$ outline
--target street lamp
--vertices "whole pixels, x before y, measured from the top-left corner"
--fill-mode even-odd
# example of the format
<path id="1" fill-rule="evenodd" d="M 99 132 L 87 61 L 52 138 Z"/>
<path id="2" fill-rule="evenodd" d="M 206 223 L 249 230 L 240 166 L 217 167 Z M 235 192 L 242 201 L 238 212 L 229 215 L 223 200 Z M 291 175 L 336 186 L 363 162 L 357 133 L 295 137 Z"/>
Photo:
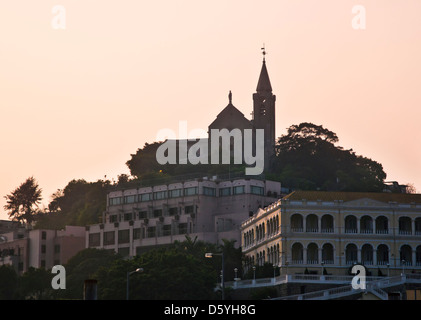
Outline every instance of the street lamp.
<path id="1" fill-rule="evenodd" d="M 237 279 L 237 275 L 238 269 L 236 268 L 234 268 L 235 276 L 234 280 L 236 281 Z"/>
<path id="2" fill-rule="evenodd" d="M 222 300 L 224 300 L 225 283 L 224 282 L 224 253 L 222 252 L 220 253 L 205 253 L 205 258 L 213 258 L 213 255 L 218 255 L 222 256 L 222 269 L 221 273 L 222 291 Z"/>
<path id="3" fill-rule="evenodd" d="M 389 278 L 390 276 L 390 272 L 389 271 L 390 265 L 391 264 L 387 263 L 387 274 Z"/>
<path id="4" fill-rule="evenodd" d="M 127 283 L 126 290 L 126 300 L 129 300 L 129 279 L 130 275 L 134 274 L 135 273 L 140 273 L 144 271 L 144 269 L 142 268 L 137 268 L 135 271 L 127 272 L 127 280 L 126 285 Z"/>
<path id="5" fill-rule="evenodd" d="M 253 266 L 253 278 L 255 281 L 256 277 L 256 266 Z"/>

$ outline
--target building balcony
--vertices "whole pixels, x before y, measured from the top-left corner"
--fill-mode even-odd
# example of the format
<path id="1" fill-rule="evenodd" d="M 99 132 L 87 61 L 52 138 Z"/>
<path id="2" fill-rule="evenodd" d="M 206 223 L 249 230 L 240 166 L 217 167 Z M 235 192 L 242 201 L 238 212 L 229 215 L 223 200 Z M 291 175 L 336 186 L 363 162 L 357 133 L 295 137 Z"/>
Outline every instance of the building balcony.
<path id="1" fill-rule="evenodd" d="M 399 230 L 399 235 L 412 235 L 412 231 L 410 230 Z"/>
<path id="2" fill-rule="evenodd" d="M 321 231 L 321 233 L 334 233 L 334 229 L 332 228 L 322 228 Z"/>
<path id="3" fill-rule="evenodd" d="M 348 228 L 349 229 L 345 229 L 345 233 L 351 234 L 355 234 L 358 233 L 357 230 L 358 229 L 354 229 Z"/>
<path id="4" fill-rule="evenodd" d="M 372 234 L 373 233 L 373 229 L 361 229 L 360 232 L 362 234 Z"/>
<path id="5" fill-rule="evenodd" d="M 376 234 L 388 234 L 389 232 L 389 230 L 387 229 L 376 229 Z"/>

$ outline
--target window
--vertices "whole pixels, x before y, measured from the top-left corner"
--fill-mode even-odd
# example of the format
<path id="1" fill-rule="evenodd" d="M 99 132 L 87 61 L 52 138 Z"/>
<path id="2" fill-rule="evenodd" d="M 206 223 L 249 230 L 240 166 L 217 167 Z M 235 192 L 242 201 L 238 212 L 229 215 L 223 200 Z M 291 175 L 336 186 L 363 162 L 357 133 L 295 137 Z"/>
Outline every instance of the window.
<path id="1" fill-rule="evenodd" d="M 110 223 L 117 222 L 118 220 L 118 219 L 117 215 L 110 215 L 109 218 Z"/>
<path id="2" fill-rule="evenodd" d="M 143 219 L 147 218 L 147 211 L 140 211 L 139 214 L 139 219 Z"/>
<path id="3" fill-rule="evenodd" d="M 160 191 L 158 192 L 154 192 L 154 200 L 159 200 L 168 198 L 167 197 L 167 191 Z"/>
<path id="4" fill-rule="evenodd" d="M 188 206 L 185 206 L 185 213 L 188 214 L 194 213 L 194 206 L 192 205 Z"/>
<path id="5" fill-rule="evenodd" d="M 163 225 L 163 236 L 167 236 L 171 235 L 171 225 Z"/>
<path id="6" fill-rule="evenodd" d="M 216 190 L 215 188 L 207 187 L 203 187 L 203 195 L 210 196 L 211 196 L 215 197 L 216 195 Z"/>
<path id="7" fill-rule="evenodd" d="M 162 209 L 157 209 L 153 210 L 153 217 L 156 218 L 162 216 Z"/>
<path id="8" fill-rule="evenodd" d="M 264 189 L 263 187 L 255 186 L 250 186 L 250 192 L 253 194 L 260 195 L 264 195 Z"/>
<path id="9" fill-rule="evenodd" d="M 178 214 L 178 208 L 176 207 L 172 207 L 174 208 L 169 208 L 169 209 L 168 211 L 170 216 L 173 216 Z"/>
<path id="10" fill-rule="evenodd" d="M 42 231 L 41 235 L 41 239 L 44 240 L 46 240 L 46 231 Z"/>
<path id="11" fill-rule="evenodd" d="M 229 187 L 225 187 L 227 188 L 223 188 L 219 189 L 219 196 L 227 196 L 231 195 L 231 188 Z"/>
<path id="12" fill-rule="evenodd" d="M 236 186 L 234 187 L 233 188 L 233 194 L 235 195 L 240 194 L 244 194 L 245 192 L 245 187 L 243 186 Z"/>
<path id="13" fill-rule="evenodd" d="M 121 205 L 123 200 L 122 197 L 116 197 L 114 198 L 110 198 L 109 201 L 109 205 L 112 206 L 117 205 Z"/>
<path id="14" fill-rule="evenodd" d="M 129 233 L 129 229 L 125 230 L 119 230 L 118 233 L 118 242 L 119 244 L 128 243 L 130 239 Z"/>
<path id="15" fill-rule="evenodd" d="M 118 254 L 119 254 L 123 257 L 128 257 L 130 253 L 129 252 L 129 247 L 125 247 L 123 248 L 119 248 L 118 250 Z"/>
<path id="16" fill-rule="evenodd" d="M 151 201 L 152 199 L 152 193 L 144 193 L 146 194 L 141 194 L 139 197 L 139 201 L 143 202 L 147 201 Z"/>
<path id="17" fill-rule="evenodd" d="M 89 247 L 101 246 L 100 245 L 100 233 L 91 233 L 93 234 L 89 234 Z"/>
<path id="18" fill-rule="evenodd" d="M 154 227 L 148 227 L 147 230 L 147 236 L 148 238 L 153 237 L 155 237 L 156 233 L 156 227 L 152 226 Z"/>
<path id="19" fill-rule="evenodd" d="M 183 190 L 181 189 L 176 189 L 174 190 L 170 190 L 169 193 L 169 198 L 173 198 L 180 197 L 183 195 Z"/>
<path id="20" fill-rule="evenodd" d="M 55 254 L 59 254 L 60 252 L 60 244 L 55 244 L 54 247 L 54 252 Z"/>
<path id="21" fill-rule="evenodd" d="M 124 216 L 124 221 L 127 221 L 132 220 L 132 213 L 125 213 Z"/>
<path id="22" fill-rule="evenodd" d="M 186 234 L 188 233 L 187 226 L 188 226 L 187 223 L 180 223 L 179 226 L 179 234 Z"/>
<path id="23" fill-rule="evenodd" d="M 184 188 L 184 194 L 185 196 L 189 196 L 196 195 L 198 192 L 198 187 L 191 187 L 187 188 Z"/>
<path id="24" fill-rule="evenodd" d="M 46 253 L 46 245 L 41 245 L 41 253 L 44 253 L 42 254 Z"/>
<path id="25" fill-rule="evenodd" d="M 108 232 L 104 232 L 103 237 L 105 238 L 103 239 L 104 245 L 114 245 L 115 243 L 115 233 L 114 231 L 110 231 Z"/>
<path id="26" fill-rule="evenodd" d="M 136 240 L 141 238 L 141 229 L 139 228 L 134 228 L 133 231 L 133 239 Z"/>
<path id="27" fill-rule="evenodd" d="M 135 195 L 131 195 L 129 196 L 125 196 L 124 199 L 124 203 L 128 204 L 133 203 L 137 202 L 136 201 L 137 196 Z"/>

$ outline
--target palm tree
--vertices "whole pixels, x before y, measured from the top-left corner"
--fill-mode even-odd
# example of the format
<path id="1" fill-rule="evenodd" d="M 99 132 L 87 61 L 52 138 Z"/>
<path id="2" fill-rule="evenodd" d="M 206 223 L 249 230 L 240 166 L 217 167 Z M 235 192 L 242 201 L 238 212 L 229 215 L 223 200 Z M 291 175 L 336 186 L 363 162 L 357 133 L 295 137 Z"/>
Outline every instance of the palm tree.
<path id="1" fill-rule="evenodd" d="M 21 222 L 25 222 L 29 224 L 34 220 L 34 216 L 37 212 L 38 206 L 42 199 L 41 195 L 42 191 L 34 178 L 30 177 L 10 194 L 3 197 L 7 200 L 7 204 L 3 208 L 8 211 L 8 214 L 11 219 Z"/>

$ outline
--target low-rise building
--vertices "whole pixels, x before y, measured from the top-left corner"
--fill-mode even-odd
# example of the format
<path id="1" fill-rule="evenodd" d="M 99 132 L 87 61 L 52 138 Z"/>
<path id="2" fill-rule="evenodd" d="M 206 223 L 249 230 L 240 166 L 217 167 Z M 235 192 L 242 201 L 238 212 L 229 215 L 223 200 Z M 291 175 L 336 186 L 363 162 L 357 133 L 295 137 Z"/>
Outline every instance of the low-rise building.
<path id="1" fill-rule="evenodd" d="M 177 240 L 184 241 L 186 235 L 205 241 L 213 243 L 219 243 L 221 239 L 236 240 L 236 246 L 240 245 L 240 224 L 260 207 L 266 206 L 277 199 L 280 194 L 280 183 L 256 178 L 228 178 L 224 179 L 216 177 L 194 179 L 153 186 L 147 186 L 111 191 L 107 197 L 107 208 L 103 218 L 103 223 L 87 226 L 86 247 L 93 248 L 102 248 L 112 250 L 126 256 L 132 256 L 137 255 L 152 247 L 170 244 Z"/>
<path id="2" fill-rule="evenodd" d="M 74 255 L 85 248 L 85 228 L 77 226 L 67 226 L 62 230 L 51 230 L 37 229 L 33 230 L 21 229 L 0 235 L 0 265 L 12 265 L 20 273 L 26 272 L 30 267 L 50 269 L 55 265 L 63 265 Z"/>
<path id="3" fill-rule="evenodd" d="M 254 215 L 243 222 L 241 226 L 242 240 L 242 249 L 246 257 L 245 270 L 257 265 L 262 265 L 267 262 L 280 267 L 282 273 L 303 273 L 307 271 L 311 273 L 347 274 L 354 264 L 363 264 L 372 275 L 390 275 L 404 272 L 421 272 L 421 194 L 370 193 L 346 192 L 295 191 L 264 208 L 259 209 Z"/>

